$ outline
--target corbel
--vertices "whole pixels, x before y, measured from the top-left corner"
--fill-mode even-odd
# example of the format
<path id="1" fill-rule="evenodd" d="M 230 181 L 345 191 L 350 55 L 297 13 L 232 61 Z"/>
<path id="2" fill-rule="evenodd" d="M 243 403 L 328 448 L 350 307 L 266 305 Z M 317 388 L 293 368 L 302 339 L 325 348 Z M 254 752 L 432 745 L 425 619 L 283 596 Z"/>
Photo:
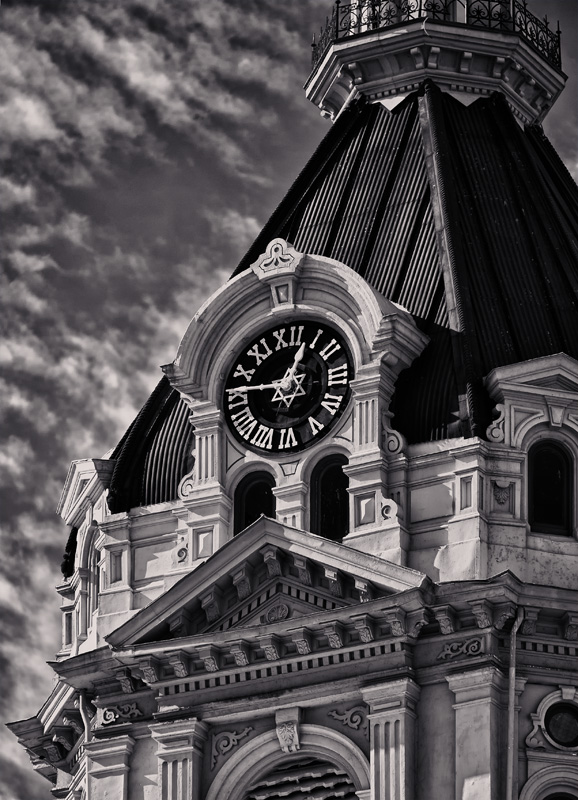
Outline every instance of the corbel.
<path id="1" fill-rule="evenodd" d="M 148 684 L 155 683 L 160 680 L 161 672 L 161 666 L 160 662 L 157 658 L 150 656 L 138 662 L 138 666 L 142 673 L 145 681 Z"/>
<path id="2" fill-rule="evenodd" d="M 229 643 L 229 651 L 233 656 L 237 666 L 248 666 L 250 650 L 248 643 L 244 639 Z"/>
<path id="3" fill-rule="evenodd" d="M 485 600 L 480 601 L 469 601 L 478 628 L 482 629 L 492 626 L 492 605 Z"/>
<path id="4" fill-rule="evenodd" d="M 516 616 L 517 606 L 513 603 L 506 603 L 496 607 L 494 613 L 494 627 L 498 630 L 503 630 L 508 620 Z"/>
<path id="5" fill-rule="evenodd" d="M 276 712 L 275 717 L 276 731 L 280 746 L 282 751 L 288 754 L 300 750 L 299 734 L 299 730 L 301 719 L 301 710 L 298 706 L 293 708 L 283 709 Z"/>
<path id="6" fill-rule="evenodd" d="M 364 615 L 355 619 L 354 623 L 355 629 L 359 632 L 360 641 L 364 643 L 369 643 L 374 641 L 375 637 L 375 628 L 373 619 L 368 615 Z"/>
<path id="7" fill-rule="evenodd" d="M 441 605 L 433 608 L 433 613 L 440 627 L 440 630 L 443 635 L 448 635 L 454 633 L 456 629 L 456 613 L 454 609 L 451 605 Z"/>
<path id="8" fill-rule="evenodd" d="M 119 683 L 121 687 L 123 693 L 129 694 L 135 691 L 135 683 L 133 677 L 129 668 L 125 667 L 115 672 L 115 676 Z"/>
<path id="9" fill-rule="evenodd" d="M 536 626 L 540 611 L 540 608 L 534 607 L 524 607 L 524 619 L 522 623 L 521 630 L 521 635 L 533 636 L 536 631 Z"/>
<path id="10" fill-rule="evenodd" d="M 300 582 L 306 586 L 312 586 L 312 582 L 311 563 L 309 559 L 298 555 L 294 555 L 293 558 L 294 565 L 297 570 Z"/>
<path id="11" fill-rule="evenodd" d="M 373 599 L 374 594 L 374 590 L 372 585 L 370 581 L 363 579 L 356 578 L 354 583 L 355 587 L 359 594 L 360 602 L 364 603 L 369 601 Z"/>
<path id="12" fill-rule="evenodd" d="M 217 672 L 220 668 L 220 654 L 217 648 L 212 645 L 207 645 L 209 646 L 199 648 L 197 652 L 204 664 L 205 669 L 209 672 Z"/>
<path id="13" fill-rule="evenodd" d="M 282 574 L 281 558 L 279 548 L 272 545 L 268 545 L 260 550 L 268 571 L 268 575 L 270 578 L 275 577 L 280 577 Z"/>
<path id="14" fill-rule="evenodd" d="M 172 637 L 175 638 L 181 638 L 187 635 L 191 629 L 191 618 L 187 612 L 183 610 L 181 610 L 171 616 L 168 620 L 169 629 Z"/>
<path id="15" fill-rule="evenodd" d="M 564 632 L 564 638 L 570 641 L 574 641 L 578 640 L 578 614 L 570 612 L 568 612 L 563 616 Z"/>
<path id="16" fill-rule="evenodd" d="M 168 661 L 174 671 L 176 677 L 183 678 L 188 677 L 190 673 L 189 664 L 189 658 L 187 653 L 183 651 L 177 651 L 170 654 Z"/>
<path id="17" fill-rule="evenodd" d="M 404 610 L 400 608 L 395 608 L 390 610 L 385 611 L 384 616 L 385 621 L 391 626 L 391 634 L 395 637 L 406 635 L 406 614 Z"/>
<path id="18" fill-rule="evenodd" d="M 301 655 L 309 655 L 312 651 L 313 638 L 311 632 L 305 627 L 290 631 L 291 639 L 296 646 L 297 652 Z"/>
<path id="19" fill-rule="evenodd" d="M 279 637 L 275 635 L 270 635 L 261 638 L 259 641 L 259 645 L 264 652 L 265 656 L 268 661 L 277 661 L 281 656 L 281 641 Z"/>
<path id="20" fill-rule="evenodd" d="M 221 615 L 221 601 L 222 593 L 218 586 L 214 586 L 206 592 L 200 596 L 201 605 L 206 614 L 207 622 L 211 624 L 218 620 Z"/>
<path id="21" fill-rule="evenodd" d="M 250 564 L 246 563 L 234 572 L 229 574 L 237 591 L 237 594 L 239 601 L 245 600 L 252 593 L 252 569 Z"/>
<path id="22" fill-rule="evenodd" d="M 344 629 L 340 622 L 332 622 L 322 628 L 323 633 L 327 637 L 330 648 L 337 649 L 344 647 Z"/>
<path id="23" fill-rule="evenodd" d="M 336 597 L 343 598 L 343 581 L 341 572 L 337 569 L 325 566 L 324 571 L 325 576 L 329 582 L 329 587 L 330 593 Z"/>

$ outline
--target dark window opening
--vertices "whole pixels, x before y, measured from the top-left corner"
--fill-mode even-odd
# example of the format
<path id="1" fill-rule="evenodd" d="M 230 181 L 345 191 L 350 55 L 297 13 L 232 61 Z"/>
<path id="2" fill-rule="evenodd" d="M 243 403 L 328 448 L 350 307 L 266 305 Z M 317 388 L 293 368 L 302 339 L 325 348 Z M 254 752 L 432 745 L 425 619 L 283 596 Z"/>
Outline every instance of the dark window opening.
<path id="1" fill-rule="evenodd" d="M 339 455 L 331 455 L 321 460 L 313 470 L 311 481 L 311 528 L 312 532 L 334 541 L 339 541 L 349 532 L 349 497 L 348 492 L 349 480 L 342 468 L 348 463 L 345 456 Z"/>
<path id="2" fill-rule="evenodd" d="M 531 530 L 539 533 L 566 535 L 571 534 L 572 502 L 572 486 L 573 470 L 571 456 L 564 447 L 556 443 L 550 441 L 537 443 L 529 450 L 529 513 Z"/>
<path id="3" fill-rule="evenodd" d="M 234 534 L 239 533 L 263 515 L 274 519 L 276 504 L 272 489 L 276 485 L 273 478 L 268 472 L 256 472 L 248 475 L 240 481 L 235 492 L 234 505 Z"/>

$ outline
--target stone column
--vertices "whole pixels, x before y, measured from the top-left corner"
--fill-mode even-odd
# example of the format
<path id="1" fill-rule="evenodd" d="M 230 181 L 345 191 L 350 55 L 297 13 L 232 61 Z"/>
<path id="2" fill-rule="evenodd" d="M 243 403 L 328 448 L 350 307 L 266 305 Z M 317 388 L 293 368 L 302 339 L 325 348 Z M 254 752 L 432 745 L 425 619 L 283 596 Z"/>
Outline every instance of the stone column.
<path id="1" fill-rule="evenodd" d="M 136 741 L 128 735 L 123 735 L 112 738 L 102 739 L 95 739 L 84 745 L 85 750 L 88 760 L 88 772 L 87 781 L 89 785 L 87 796 L 92 800 L 108 800 L 113 797 L 117 800 L 128 800 L 128 786 L 129 760 Z"/>
<path id="2" fill-rule="evenodd" d="M 455 697 L 454 711 L 455 717 L 455 800 L 501 800 L 505 790 L 505 778 L 503 768 L 507 746 L 505 731 L 504 707 L 502 699 L 507 691 L 507 680 L 496 667 L 486 667 L 445 677 Z"/>
<path id="3" fill-rule="evenodd" d="M 415 709 L 421 688 L 410 678 L 403 678 L 380 685 L 362 688 L 363 699 L 369 705 L 370 737 L 371 800 L 414 800 L 414 783 L 416 742 Z"/>
<path id="4" fill-rule="evenodd" d="M 159 762 L 158 768 L 159 800 L 201 800 L 201 776 L 203 765 L 203 750 L 207 735 L 207 725 L 195 718 L 155 724 L 150 726 L 151 734 L 158 745 L 157 754 Z"/>

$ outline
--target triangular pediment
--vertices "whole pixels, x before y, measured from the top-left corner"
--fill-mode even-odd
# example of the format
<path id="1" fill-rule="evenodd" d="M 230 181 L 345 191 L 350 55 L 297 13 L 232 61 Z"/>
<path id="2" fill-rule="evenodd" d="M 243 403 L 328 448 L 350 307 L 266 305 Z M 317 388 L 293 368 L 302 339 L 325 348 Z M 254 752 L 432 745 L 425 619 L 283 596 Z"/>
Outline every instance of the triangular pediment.
<path id="1" fill-rule="evenodd" d="M 575 396 L 578 392 L 578 361 L 564 353 L 560 353 L 504 366 L 494 369 L 485 379 L 485 383 L 493 399 L 501 402 L 506 395 L 526 395 L 530 397 L 540 397 L 546 394 L 557 396 L 562 399 L 575 400 Z"/>
<path id="2" fill-rule="evenodd" d="M 424 585 L 428 580 L 423 574 L 315 535 L 285 526 L 275 521 L 263 517 L 229 542 L 197 569 L 183 578 L 160 597 L 107 637 L 109 644 L 117 650 L 138 644 L 187 637 L 267 626 L 322 614 Z"/>

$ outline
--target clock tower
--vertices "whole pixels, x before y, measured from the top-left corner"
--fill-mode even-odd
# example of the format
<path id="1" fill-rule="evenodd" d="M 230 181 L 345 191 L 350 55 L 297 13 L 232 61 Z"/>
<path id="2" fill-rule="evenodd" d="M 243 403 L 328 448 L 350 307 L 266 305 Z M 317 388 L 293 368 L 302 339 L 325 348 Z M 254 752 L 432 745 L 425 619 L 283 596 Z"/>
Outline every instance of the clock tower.
<path id="1" fill-rule="evenodd" d="M 331 122 L 327 135 L 228 281 L 195 313 L 161 381 L 119 444 L 107 457 L 73 462 L 57 509 L 70 527 L 62 585 L 63 641 L 53 666 L 59 681 L 38 716 L 9 725 L 62 800 L 258 800 L 343 797 L 347 800 L 578 800 L 578 711 L 578 190 L 539 126 L 564 84 L 559 34 L 531 14 L 523 0 L 338 1 L 314 45 L 306 95 Z"/>

